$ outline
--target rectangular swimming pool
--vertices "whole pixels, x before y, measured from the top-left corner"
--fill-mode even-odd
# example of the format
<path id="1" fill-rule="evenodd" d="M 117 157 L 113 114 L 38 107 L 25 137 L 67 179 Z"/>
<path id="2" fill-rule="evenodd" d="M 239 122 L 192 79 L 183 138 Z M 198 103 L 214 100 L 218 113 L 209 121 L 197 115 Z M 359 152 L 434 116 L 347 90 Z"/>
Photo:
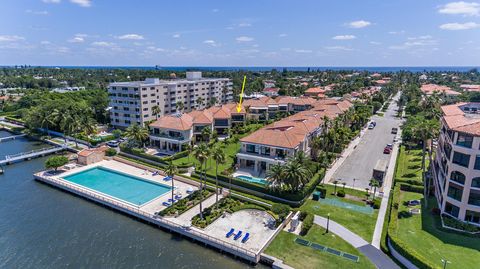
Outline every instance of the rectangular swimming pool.
<path id="1" fill-rule="evenodd" d="M 130 203 L 135 205 L 140 206 L 170 191 L 171 187 L 158 184 L 136 177 L 116 171 L 102 167 L 96 167 L 63 177 L 63 179 L 71 182 L 116 198 Z"/>
<path id="2" fill-rule="evenodd" d="M 260 178 L 253 177 L 244 175 L 238 175 L 240 176 L 236 176 L 236 178 L 241 180 L 253 183 L 255 183 L 263 185 L 267 185 L 268 183 L 268 181 L 264 179 Z"/>

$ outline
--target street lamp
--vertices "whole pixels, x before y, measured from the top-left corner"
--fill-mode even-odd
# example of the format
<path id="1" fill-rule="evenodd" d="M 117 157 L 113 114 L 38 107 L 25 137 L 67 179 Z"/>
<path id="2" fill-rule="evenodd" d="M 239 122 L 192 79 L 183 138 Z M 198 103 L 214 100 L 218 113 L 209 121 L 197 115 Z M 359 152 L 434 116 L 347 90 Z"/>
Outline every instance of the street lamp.
<path id="1" fill-rule="evenodd" d="M 353 179 L 353 184 L 352 188 L 354 189 L 355 183 L 355 181 L 358 179 L 354 178 Z"/>
<path id="2" fill-rule="evenodd" d="M 330 213 L 328 213 L 327 216 L 327 224 L 326 233 L 330 232 L 329 231 L 329 225 Z"/>
<path id="3" fill-rule="evenodd" d="M 443 264 L 443 269 L 445 269 L 448 263 L 449 265 L 451 262 L 445 259 L 441 259 L 441 260 Z"/>

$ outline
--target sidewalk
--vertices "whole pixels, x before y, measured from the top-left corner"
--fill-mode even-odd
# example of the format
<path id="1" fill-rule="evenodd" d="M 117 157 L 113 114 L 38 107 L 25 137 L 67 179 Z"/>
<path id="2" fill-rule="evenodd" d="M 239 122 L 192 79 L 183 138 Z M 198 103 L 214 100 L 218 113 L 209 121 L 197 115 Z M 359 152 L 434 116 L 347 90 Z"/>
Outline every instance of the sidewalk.
<path id="1" fill-rule="evenodd" d="M 389 257 L 380 250 L 374 247 L 362 238 L 349 230 L 343 226 L 339 224 L 334 221 L 330 220 L 329 223 L 329 231 L 335 234 L 343 239 L 353 246 L 365 255 L 377 268 L 382 269 L 395 269 L 400 267 L 395 264 Z M 327 219 L 323 217 L 315 215 L 314 219 L 314 223 L 323 227 L 326 228 L 327 224 Z"/>
<path id="2" fill-rule="evenodd" d="M 198 203 L 197 205 L 193 207 L 176 218 L 171 218 L 170 220 L 180 225 L 189 226 L 191 226 L 191 219 L 196 215 L 200 213 L 200 206 Z M 203 201 L 202 205 L 203 209 L 204 209 L 214 204 L 216 200 L 216 197 L 214 193 L 213 195 Z M 223 196 L 219 194 L 219 200 L 223 198 Z"/>

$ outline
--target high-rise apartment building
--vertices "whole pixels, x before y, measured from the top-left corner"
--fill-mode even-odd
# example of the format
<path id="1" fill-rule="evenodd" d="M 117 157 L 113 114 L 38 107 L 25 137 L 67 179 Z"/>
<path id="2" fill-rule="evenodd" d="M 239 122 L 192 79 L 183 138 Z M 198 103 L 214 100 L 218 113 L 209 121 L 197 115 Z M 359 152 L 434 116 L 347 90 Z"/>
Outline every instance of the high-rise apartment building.
<path id="1" fill-rule="evenodd" d="M 203 78 L 201 72 L 186 72 L 186 79 L 161 80 L 157 78 L 148 78 L 143 81 L 121 82 L 116 82 L 109 84 L 108 89 L 110 100 L 110 113 L 112 126 L 123 128 L 135 123 L 141 125 L 153 120 L 160 116 L 175 113 L 181 109 L 184 111 L 190 111 L 194 109 L 203 109 L 209 104 L 221 104 L 229 102 L 233 99 L 232 86 L 231 80 L 227 78 Z M 156 116 L 154 107 L 158 106 L 160 112 Z M 183 108 L 176 105 L 180 102 L 183 103 Z"/>

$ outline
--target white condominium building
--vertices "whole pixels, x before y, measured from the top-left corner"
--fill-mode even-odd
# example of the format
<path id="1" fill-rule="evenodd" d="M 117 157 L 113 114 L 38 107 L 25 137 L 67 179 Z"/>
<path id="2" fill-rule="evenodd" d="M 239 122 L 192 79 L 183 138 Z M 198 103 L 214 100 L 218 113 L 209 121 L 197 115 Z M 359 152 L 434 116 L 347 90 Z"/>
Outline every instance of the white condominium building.
<path id="1" fill-rule="evenodd" d="M 480 225 L 480 103 L 458 103 L 458 104 L 443 106 L 442 109 L 443 112 L 442 123 L 433 169 L 434 173 L 434 184 L 438 205 L 442 213 L 473 224 Z"/>
<path id="2" fill-rule="evenodd" d="M 186 72 L 186 79 L 161 80 L 157 78 L 148 78 L 143 81 L 121 82 L 116 82 L 109 84 L 108 89 L 110 100 L 110 113 L 112 126 L 123 128 L 135 123 L 141 125 L 153 120 L 160 116 L 174 113 L 178 111 L 177 102 L 183 102 L 183 111 L 190 111 L 194 109 L 203 109 L 209 104 L 221 104 L 229 102 L 233 99 L 232 86 L 231 80 L 227 78 L 203 78 L 201 72 Z M 158 106 L 160 113 L 155 115 L 154 106 Z"/>

